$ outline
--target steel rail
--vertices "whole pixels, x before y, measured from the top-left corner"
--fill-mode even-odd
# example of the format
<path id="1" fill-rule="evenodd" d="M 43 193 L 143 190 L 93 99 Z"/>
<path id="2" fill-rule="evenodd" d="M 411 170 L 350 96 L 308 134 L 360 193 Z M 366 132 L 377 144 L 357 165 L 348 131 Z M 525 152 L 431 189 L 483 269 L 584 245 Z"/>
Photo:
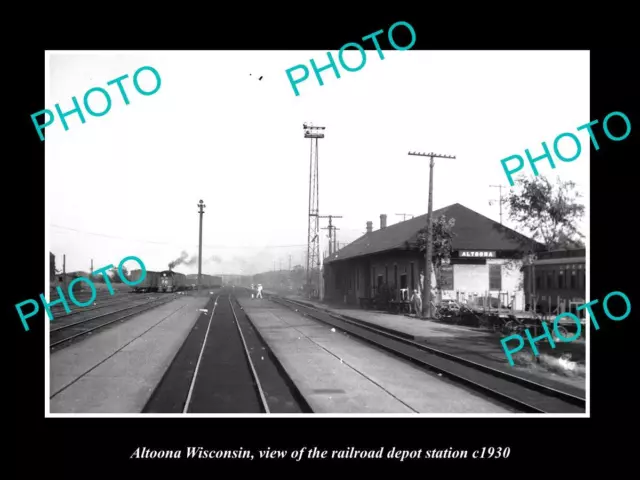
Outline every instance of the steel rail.
<path id="1" fill-rule="evenodd" d="M 235 322 L 242 341 L 244 347 L 244 351 L 254 379 L 256 387 L 258 391 L 262 404 L 265 413 L 271 413 L 259 379 L 252 360 L 250 354 L 249 350 L 245 341 L 244 336 L 234 309 L 233 304 L 231 300 L 231 296 L 229 294 L 228 300 L 231 307 Z"/>
<path id="2" fill-rule="evenodd" d="M 212 321 L 217 305 L 220 295 L 218 295 L 215 300 L 211 315 L 208 324 L 196 365 L 185 402 L 182 413 L 188 413 L 189 408 L 199 369 L 203 354 L 207 341 Z"/>

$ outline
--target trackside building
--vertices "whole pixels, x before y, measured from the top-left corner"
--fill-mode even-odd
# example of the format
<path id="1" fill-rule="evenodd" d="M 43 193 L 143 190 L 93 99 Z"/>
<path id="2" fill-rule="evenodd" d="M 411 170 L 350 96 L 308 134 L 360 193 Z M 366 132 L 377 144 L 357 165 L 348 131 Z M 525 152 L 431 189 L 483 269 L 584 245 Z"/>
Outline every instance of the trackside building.
<path id="1" fill-rule="evenodd" d="M 386 215 L 380 215 L 380 230 L 373 231 L 371 222 L 367 222 L 367 233 L 324 260 L 325 299 L 356 305 L 375 297 L 382 287 L 386 287 L 394 300 L 401 300 L 401 289 L 407 289 L 408 293 L 417 288 L 425 268 L 424 252 L 420 252 L 417 242 L 419 231 L 427 226 L 427 214 L 389 226 L 386 225 Z M 523 290 L 523 274 L 521 270 L 523 255 L 532 250 L 543 251 L 543 245 L 460 204 L 456 203 L 433 212 L 434 221 L 444 214 L 447 220 L 455 218 L 454 234 L 450 264 L 442 266 L 441 276 L 443 298 L 460 298 L 460 296 L 489 295 L 506 303 L 508 298 Z M 435 287 L 435 273 L 432 273 L 431 286 Z"/>

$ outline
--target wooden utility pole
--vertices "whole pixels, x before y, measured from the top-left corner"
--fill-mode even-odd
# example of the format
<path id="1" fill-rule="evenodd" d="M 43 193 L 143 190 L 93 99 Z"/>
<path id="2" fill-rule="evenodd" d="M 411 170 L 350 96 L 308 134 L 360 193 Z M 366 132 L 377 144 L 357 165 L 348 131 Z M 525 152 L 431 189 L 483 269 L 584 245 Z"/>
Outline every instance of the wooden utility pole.
<path id="1" fill-rule="evenodd" d="M 327 254 L 330 256 L 332 255 L 332 243 L 333 245 L 332 238 L 332 232 L 333 228 L 331 225 L 327 227 L 323 227 L 320 229 L 325 229 L 329 231 L 329 237 L 328 235 L 329 241 L 329 245 L 328 252 L 324 252 L 324 254 L 323 258 L 326 258 Z"/>
<path id="2" fill-rule="evenodd" d="M 203 204 L 205 203 L 201 199 L 198 204 L 199 210 L 200 219 L 199 228 L 199 245 L 198 268 L 198 284 L 197 289 L 199 295 L 201 287 L 202 279 L 202 229 L 204 208 L 207 206 Z"/>
<path id="3" fill-rule="evenodd" d="M 434 158 L 440 158 L 455 159 L 456 157 L 452 156 L 436 154 L 432 152 L 428 153 L 408 152 L 409 155 L 426 157 L 430 157 L 430 169 L 429 188 L 428 207 L 427 230 L 425 261 L 425 276 L 422 311 L 424 318 L 432 318 L 431 295 L 431 267 L 433 254 L 432 251 L 432 233 L 433 229 L 432 220 L 433 174 Z"/>
<path id="4" fill-rule="evenodd" d="M 329 231 L 329 255 L 330 255 L 335 252 L 331 251 L 336 249 L 335 248 L 335 244 L 333 240 L 333 234 L 332 236 L 333 230 L 337 229 L 332 225 L 332 219 L 335 218 L 343 218 L 342 216 L 332 215 L 328 215 L 320 216 L 319 214 L 318 218 L 328 218 L 329 220 L 329 226 L 322 229 L 328 229 Z"/>
<path id="5" fill-rule="evenodd" d="M 330 256 L 338 251 L 337 244 L 337 235 L 336 231 L 340 229 L 334 226 L 330 225 L 326 227 L 321 228 L 323 229 L 329 230 L 329 246 L 328 255 L 325 253 L 324 258 Z"/>
<path id="6" fill-rule="evenodd" d="M 506 188 L 501 185 L 490 185 L 490 187 L 495 188 L 499 188 L 499 195 L 500 215 L 500 223 L 502 226 L 503 222 L 503 218 L 502 207 L 503 201 L 502 188 Z M 492 201 L 489 201 L 490 205 L 492 205 Z"/>

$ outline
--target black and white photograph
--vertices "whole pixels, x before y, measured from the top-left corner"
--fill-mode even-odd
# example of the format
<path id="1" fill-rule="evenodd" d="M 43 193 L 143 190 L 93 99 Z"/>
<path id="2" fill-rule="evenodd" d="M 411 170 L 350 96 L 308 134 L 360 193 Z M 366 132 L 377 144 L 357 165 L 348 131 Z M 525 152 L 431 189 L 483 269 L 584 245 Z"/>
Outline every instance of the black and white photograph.
<path id="1" fill-rule="evenodd" d="M 588 50 L 399 50 L 386 46 L 363 53 L 357 50 L 187 51 L 46 51 L 45 109 L 32 135 L 45 135 L 45 241 L 47 257 L 45 303 L 28 323 L 46 315 L 46 417 L 209 417 L 213 416 L 444 417 L 589 417 L 590 354 L 589 282 L 590 256 L 590 130 L 590 56 Z M 607 126 L 614 137 L 624 135 L 624 119 L 611 117 Z M 601 144 L 612 142 L 602 132 L 603 118 L 593 127 Z M 625 302 L 611 298 L 610 311 L 619 316 Z M 25 318 L 34 306 L 23 306 Z"/>

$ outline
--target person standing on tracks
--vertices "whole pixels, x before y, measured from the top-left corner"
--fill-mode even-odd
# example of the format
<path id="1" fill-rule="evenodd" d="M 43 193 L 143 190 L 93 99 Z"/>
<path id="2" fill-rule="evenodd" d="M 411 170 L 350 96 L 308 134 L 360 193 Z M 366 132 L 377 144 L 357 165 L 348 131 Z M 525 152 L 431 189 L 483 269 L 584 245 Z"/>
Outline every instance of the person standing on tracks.
<path id="1" fill-rule="evenodd" d="M 258 284 L 257 289 L 257 293 L 256 298 L 261 298 L 262 300 L 262 288 L 263 288 L 261 284 Z"/>

